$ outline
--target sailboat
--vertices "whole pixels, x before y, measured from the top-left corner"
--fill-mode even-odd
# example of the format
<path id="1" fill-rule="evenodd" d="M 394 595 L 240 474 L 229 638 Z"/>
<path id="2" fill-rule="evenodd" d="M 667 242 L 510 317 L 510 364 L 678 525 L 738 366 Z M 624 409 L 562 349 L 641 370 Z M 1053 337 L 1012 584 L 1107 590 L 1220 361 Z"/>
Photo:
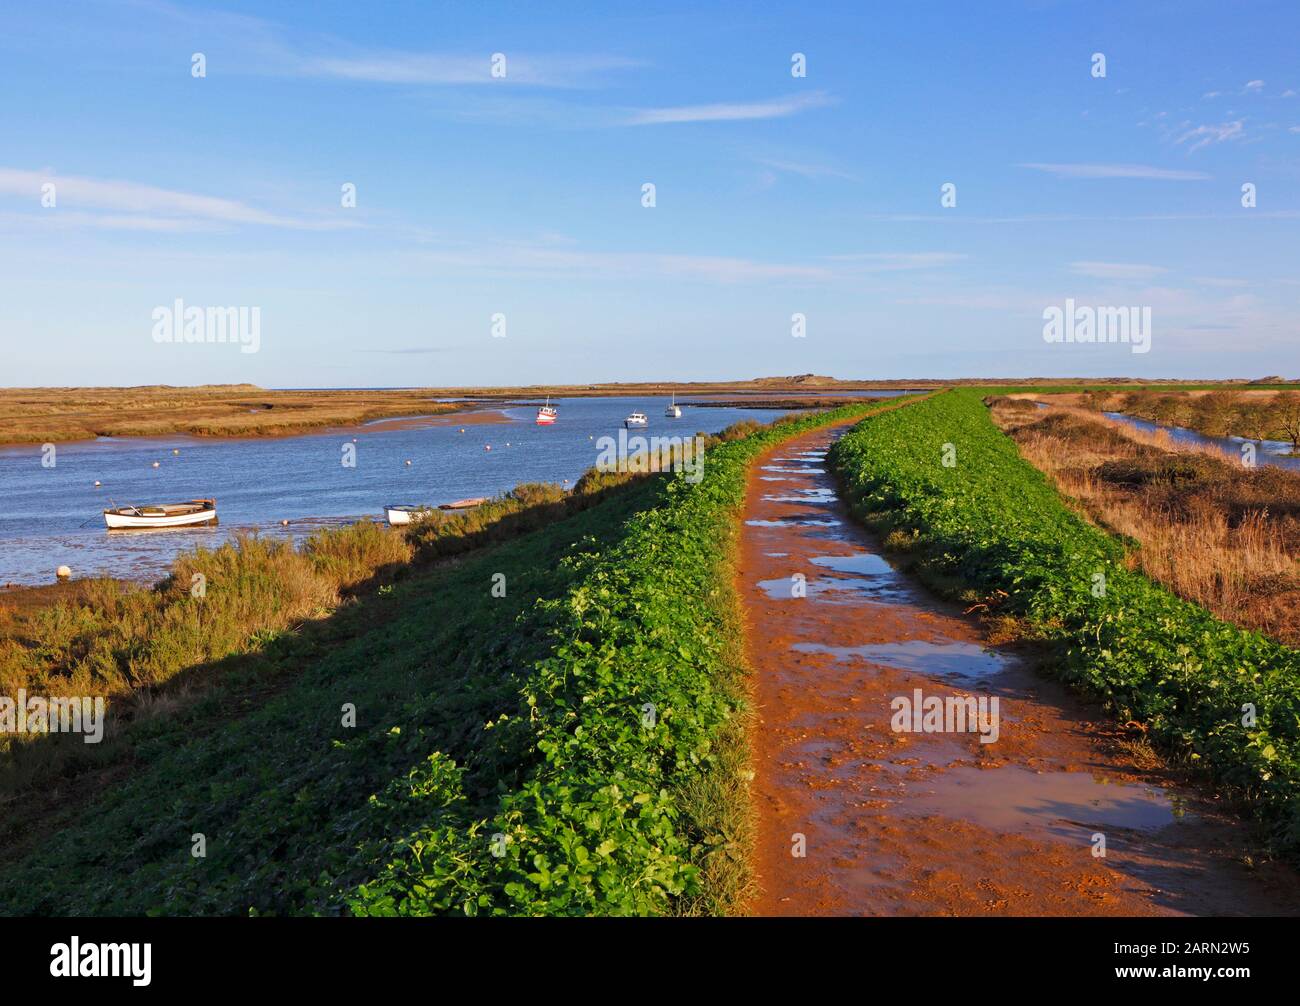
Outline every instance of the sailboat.
<path id="1" fill-rule="evenodd" d="M 549 405 L 549 395 L 544 405 L 538 408 L 535 421 L 537 425 L 550 425 L 555 423 L 558 415 L 557 409 Z"/>
<path id="2" fill-rule="evenodd" d="M 677 406 L 675 402 L 675 392 L 672 397 L 672 401 L 665 411 L 665 416 L 668 418 L 680 418 L 682 415 L 682 411 L 681 407 Z"/>

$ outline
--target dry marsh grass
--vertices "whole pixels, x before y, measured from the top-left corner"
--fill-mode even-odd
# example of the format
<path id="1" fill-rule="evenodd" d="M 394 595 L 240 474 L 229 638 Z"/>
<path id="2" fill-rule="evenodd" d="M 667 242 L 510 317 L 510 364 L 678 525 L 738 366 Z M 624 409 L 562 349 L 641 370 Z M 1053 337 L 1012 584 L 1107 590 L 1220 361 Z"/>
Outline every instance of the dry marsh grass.
<path id="1" fill-rule="evenodd" d="M 207 437 L 260 437 L 290 435 L 323 428 L 353 426 L 375 419 L 412 415 L 431 415 L 455 411 L 463 406 L 434 402 L 431 393 L 417 389 L 276 391 L 250 385 L 219 386 L 51 389 L 0 389 L 0 444 L 58 442 L 108 436 L 158 436 L 178 433 Z"/>
<path id="2" fill-rule="evenodd" d="M 230 658 L 258 650 L 265 643 L 337 609 L 343 592 L 386 566 L 407 561 L 413 548 L 402 536 L 366 521 L 349 527 L 318 532 L 301 547 L 248 535 L 215 549 L 200 549 L 177 556 L 171 574 L 152 589 L 107 579 L 81 582 L 75 596 L 44 605 L 22 605 L 0 596 L 0 695 L 71 696 L 103 697 L 107 703 L 105 742 L 86 746 L 76 738 L 13 734 L 0 738 L 0 773 L 6 789 L 110 760 L 123 722 L 174 713 L 200 698 L 221 675 L 205 674 Z"/>
<path id="3" fill-rule="evenodd" d="M 1290 443 L 1293 450 L 1300 450 L 1300 392 L 1227 389 L 1201 392 L 1152 390 L 1121 392 L 1096 390 L 1077 396 L 1079 403 L 1090 409 L 1121 412 L 1154 422 L 1187 428 L 1214 437 L 1238 436 L 1253 440 L 1270 440 Z"/>
<path id="4" fill-rule="evenodd" d="M 1050 476 L 1088 519 L 1132 542 L 1129 565 L 1227 620 L 1260 630 L 1289 645 L 1300 645 L 1300 518 L 1300 474 L 1267 465 L 1250 470 L 1231 463 L 1213 449 L 1175 445 L 1164 433 L 1141 434 L 1081 408 L 1059 407 L 1042 410 L 1003 398 L 991 401 L 994 420 L 1016 440 L 1023 457 Z"/>

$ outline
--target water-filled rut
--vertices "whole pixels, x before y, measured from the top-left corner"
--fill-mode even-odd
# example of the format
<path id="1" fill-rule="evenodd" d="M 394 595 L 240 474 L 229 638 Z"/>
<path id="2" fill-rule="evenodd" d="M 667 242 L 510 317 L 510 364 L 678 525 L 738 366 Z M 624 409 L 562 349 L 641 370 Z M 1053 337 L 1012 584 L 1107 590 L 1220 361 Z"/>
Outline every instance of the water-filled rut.
<path id="1" fill-rule="evenodd" d="M 756 711 L 753 728 L 756 894 L 746 907 L 759 915 L 852 914 L 1070 915 L 1291 914 L 1300 911 L 1300 887 L 1293 872 L 1277 864 L 1251 865 L 1248 827 L 1176 783 L 1117 726 L 1032 671 L 1012 652 L 985 646 L 978 621 L 934 599 L 886 560 L 870 534 L 854 523 L 839 500 L 824 455 L 840 427 L 804 435 L 775 448 L 753 465 L 748 486 L 738 573 Z"/>

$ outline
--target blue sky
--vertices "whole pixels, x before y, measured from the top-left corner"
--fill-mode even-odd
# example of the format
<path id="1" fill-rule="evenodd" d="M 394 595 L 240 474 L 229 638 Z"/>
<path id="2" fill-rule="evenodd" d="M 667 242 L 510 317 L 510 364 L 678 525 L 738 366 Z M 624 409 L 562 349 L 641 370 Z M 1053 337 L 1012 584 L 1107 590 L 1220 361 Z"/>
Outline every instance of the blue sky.
<path id="1" fill-rule="evenodd" d="M 270 386 L 390 386 L 729 378 L 812 372 L 855 378 L 1128 374 L 1153 377 L 1300 376 L 1300 7 L 1291 2 L 706 4 L 465 3 L 283 4 L 49 3 L 8 5 L 0 53 L 0 386 L 245 382 Z M 260 307 L 261 350 L 155 343 L 151 312 L 180 298 L 188 304 Z M 1042 311 L 1069 298 L 1086 305 L 1151 307 L 1152 349 L 1044 343 Z M 791 76 L 791 54 L 806 55 L 807 76 Z M 340 206 L 343 183 L 356 185 L 357 206 Z M 957 206 L 939 205 L 944 183 L 956 185 Z M 492 338 L 490 318 L 505 314 L 506 338 Z M 1257 206 L 1242 207 L 1242 184 L 1256 185 Z M 806 338 L 791 337 L 793 314 L 806 316 Z M 492 54 L 505 54 L 505 78 L 491 76 Z M 206 77 L 191 75 L 193 53 L 206 56 Z M 55 184 L 56 206 L 40 205 L 44 183 Z M 1106 55 L 1106 77 L 1092 76 L 1095 52 Z M 645 182 L 655 184 L 656 206 L 641 205 Z"/>

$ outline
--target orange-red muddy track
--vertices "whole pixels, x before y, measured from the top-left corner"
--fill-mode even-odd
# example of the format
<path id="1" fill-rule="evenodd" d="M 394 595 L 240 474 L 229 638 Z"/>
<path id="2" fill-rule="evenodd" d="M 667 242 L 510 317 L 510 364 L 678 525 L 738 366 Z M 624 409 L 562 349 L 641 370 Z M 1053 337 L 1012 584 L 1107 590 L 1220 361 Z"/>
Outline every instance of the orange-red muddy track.
<path id="1" fill-rule="evenodd" d="M 1300 882 L 1280 864 L 1252 865 L 1250 829 L 1201 796 L 1177 785 L 1097 711 L 1026 668 L 1013 654 L 984 646 L 978 622 L 932 597 L 883 559 L 874 538 L 849 518 L 824 463 L 826 447 L 847 427 L 839 426 L 789 440 L 756 461 L 750 473 L 737 574 L 756 712 L 753 729 L 756 894 L 745 908 L 757 915 L 1255 915 L 1300 913 Z"/>

